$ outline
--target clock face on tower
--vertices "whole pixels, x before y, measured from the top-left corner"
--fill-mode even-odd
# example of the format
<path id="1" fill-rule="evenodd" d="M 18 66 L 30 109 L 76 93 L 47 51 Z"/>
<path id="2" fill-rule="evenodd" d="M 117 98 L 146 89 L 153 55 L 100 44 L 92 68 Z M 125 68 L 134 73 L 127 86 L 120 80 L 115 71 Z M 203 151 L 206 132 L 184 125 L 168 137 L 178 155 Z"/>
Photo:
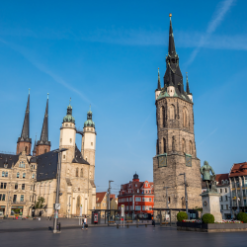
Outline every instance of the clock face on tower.
<path id="1" fill-rule="evenodd" d="M 167 156 L 165 155 L 161 155 L 163 156 L 159 156 L 158 159 L 158 165 L 159 167 L 163 167 L 167 166 Z"/>

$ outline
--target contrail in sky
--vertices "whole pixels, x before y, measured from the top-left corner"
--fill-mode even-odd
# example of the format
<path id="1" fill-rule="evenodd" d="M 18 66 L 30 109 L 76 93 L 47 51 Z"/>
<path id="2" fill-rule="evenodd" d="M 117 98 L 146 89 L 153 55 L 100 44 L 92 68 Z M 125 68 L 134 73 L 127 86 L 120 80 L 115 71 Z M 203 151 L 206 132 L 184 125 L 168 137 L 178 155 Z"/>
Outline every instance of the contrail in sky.
<path id="1" fill-rule="evenodd" d="M 225 0 L 218 5 L 218 7 L 213 16 L 213 18 L 209 23 L 206 32 L 207 33 L 203 36 L 202 36 L 198 46 L 192 53 L 186 65 L 188 66 L 189 65 L 193 62 L 197 55 L 200 50 L 204 45 L 210 37 L 211 35 L 221 23 L 224 19 L 225 16 L 232 6 L 237 0 Z"/>

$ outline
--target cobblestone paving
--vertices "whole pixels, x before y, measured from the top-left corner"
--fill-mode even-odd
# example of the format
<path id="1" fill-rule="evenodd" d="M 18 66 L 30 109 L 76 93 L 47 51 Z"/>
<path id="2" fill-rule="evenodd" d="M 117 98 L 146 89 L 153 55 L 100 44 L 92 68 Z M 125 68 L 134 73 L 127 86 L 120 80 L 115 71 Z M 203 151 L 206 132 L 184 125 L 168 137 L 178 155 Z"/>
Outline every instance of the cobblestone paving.
<path id="1" fill-rule="evenodd" d="M 109 246 L 107 247 L 115 246 L 119 247 L 126 246 L 145 247 L 147 246 L 152 247 L 167 246 L 171 247 L 175 246 L 182 247 L 192 247 L 196 246 L 201 247 L 215 247 L 213 246 L 222 247 L 238 247 L 247 246 L 246 237 L 246 232 L 226 233 L 204 233 L 186 232 L 178 231 L 174 228 L 166 227 L 156 227 L 155 229 L 151 226 L 146 227 L 142 226 L 137 228 L 132 226 L 128 228 L 118 228 L 108 227 L 90 228 L 87 230 L 73 229 L 75 230 L 65 230 L 58 234 L 54 234 L 50 231 L 20 232 L 10 233 L 12 232 L 0 233 L 1 245 L 2 247 L 25 246 L 25 247 L 30 246 L 41 247 L 56 246 L 74 246 L 100 247 Z"/>

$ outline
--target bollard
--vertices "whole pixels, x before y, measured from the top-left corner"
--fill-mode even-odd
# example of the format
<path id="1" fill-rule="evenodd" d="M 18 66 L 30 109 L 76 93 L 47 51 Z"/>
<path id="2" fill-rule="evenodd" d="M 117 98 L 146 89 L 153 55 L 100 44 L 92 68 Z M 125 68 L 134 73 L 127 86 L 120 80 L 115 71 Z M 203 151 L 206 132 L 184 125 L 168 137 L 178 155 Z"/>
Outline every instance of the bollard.
<path id="1" fill-rule="evenodd" d="M 117 228 L 119 228 L 119 225 L 117 223 Z"/>
<path id="2" fill-rule="evenodd" d="M 147 224 L 145 224 L 145 227 L 147 227 Z"/>
<path id="3" fill-rule="evenodd" d="M 127 223 L 127 228 L 129 228 L 129 225 Z"/>
<path id="4" fill-rule="evenodd" d="M 136 224 L 137 229 L 138 228 L 138 224 Z"/>

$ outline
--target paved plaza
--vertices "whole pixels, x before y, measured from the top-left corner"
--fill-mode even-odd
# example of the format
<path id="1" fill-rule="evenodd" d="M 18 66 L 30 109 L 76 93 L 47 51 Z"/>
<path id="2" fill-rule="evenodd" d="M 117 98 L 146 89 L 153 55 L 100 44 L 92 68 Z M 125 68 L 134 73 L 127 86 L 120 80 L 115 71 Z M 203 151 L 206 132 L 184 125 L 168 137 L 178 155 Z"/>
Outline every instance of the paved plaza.
<path id="1" fill-rule="evenodd" d="M 74 229 L 72 230 L 64 230 L 59 234 L 54 234 L 50 231 L 39 231 L 17 232 L 12 232 L 0 233 L 1 242 L 1 246 L 5 247 L 22 246 L 33 246 L 37 247 L 42 246 L 67 246 L 85 246 L 89 247 L 118 246 L 118 247 L 125 246 L 145 247 L 158 246 L 170 246 L 168 247 L 177 246 L 187 247 L 195 246 L 206 247 L 210 246 L 211 247 L 215 246 L 220 247 L 235 247 L 246 246 L 247 241 L 246 238 L 246 232 L 226 233 L 201 233 L 177 231 L 175 227 L 155 227 L 155 229 L 151 226 L 145 227 L 143 226 L 137 227 L 132 226 L 128 228 L 103 227 L 91 228 L 87 230 Z"/>

